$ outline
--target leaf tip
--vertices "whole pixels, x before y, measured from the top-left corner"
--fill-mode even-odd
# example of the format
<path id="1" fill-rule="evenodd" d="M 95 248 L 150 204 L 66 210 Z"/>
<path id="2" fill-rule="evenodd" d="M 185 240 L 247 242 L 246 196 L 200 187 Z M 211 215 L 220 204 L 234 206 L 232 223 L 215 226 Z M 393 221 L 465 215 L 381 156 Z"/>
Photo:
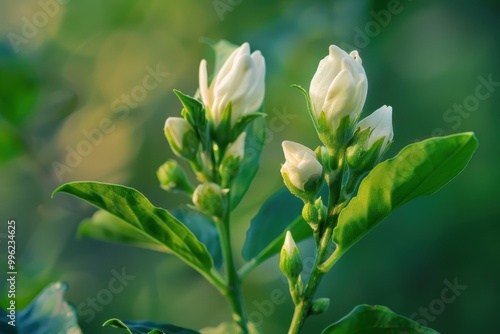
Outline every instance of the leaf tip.
<path id="1" fill-rule="evenodd" d="M 53 191 L 51 195 L 51 199 L 53 199 L 56 194 L 60 192 L 63 192 L 64 190 L 64 186 L 65 188 L 66 184 L 64 184 L 58 187 Z"/>

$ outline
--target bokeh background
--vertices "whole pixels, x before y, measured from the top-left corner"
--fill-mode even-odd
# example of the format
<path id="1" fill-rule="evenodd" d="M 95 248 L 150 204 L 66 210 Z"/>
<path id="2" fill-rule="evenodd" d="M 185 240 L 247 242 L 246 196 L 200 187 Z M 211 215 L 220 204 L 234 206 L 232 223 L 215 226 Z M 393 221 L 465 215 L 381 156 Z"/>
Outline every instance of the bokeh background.
<path id="1" fill-rule="evenodd" d="M 63 194 L 51 199 L 51 192 L 62 183 L 74 180 L 93 180 L 120 183 L 140 189 L 154 204 L 172 209 L 185 200 L 160 190 L 155 174 L 157 167 L 172 156 L 162 131 L 166 117 L 179 115 L 181 106 L 172 92 L 173 87 L 189 94 L 197 89 L 198 64 L 201 58 L 214 59 L 210 49 L 200 38 L 225 39 L 237 44 L 248 41 L 254 49 L 261 50 L 267 61 L 265 110 L 278 126 L 271 127 L 257 178 L 235 215 L 234 244 L 238 256 L 251 218 L 265 199 L 282 186 L 279 169 L 282 158 L 281 142 L 287 138 L 315 147 L 319 142 L 308 119 L 302 94 L 289 87 L 294 83 L 307 87 L 319 60 L 325 56 L 331 43 L 359 51 L 370 82 L 365 115 L 384 104 L 393 105 L 395 141 L 387 156 L 394 156 L 404 145 L 432 136 L 474 130 L 481 144 L 465 171 L 434 196 L 414 201 L 393 213 L 384 223 L 355 246 L 325 278 L 317 295 L 331 297 L 331 306 L 325 315 L 309 318 L 304 333 L 317 333 L 361 303 L 385 305 L 407 316 L 433 305 L 428 324 L 443 333 L 492 333 L 497 331 L 500 272 L 499 165 L 500 42 L 500 5 L 496 0 L 306 1 L 223 0 L 145 1 L 121 0 L 32 0 L 28 1 L 2 1 L 0 13 L 0 157 L 1 267 L 5 268 L 6 220 L 17 219 L 18 304 L 23 307 L 49 282 L 61 280 L 69 282 L 68 300 L 81 309 L 80 324 L 85 333 L 111 333 L 117 330 L 100 327 L 107 318 L 144 319 L 168 322 L 195 329 L 229 320 L 230 312 L 225 300 L 195 272 L 171 255 L 75 237 L 79 221 L 93 213 L 94 209 Z M 248 309 L 259 322 L 264 333 L 285 333 L 292 313 L 292 303 L 274 257 L 249 276 L 243 285 Z M 135 276 L 121 292 L 113 295 L 112 300 L 93 311 L 87 298 L 95 298 L 113 277 L 113 270 Z M 447 280 L 468 287 L 452 302 L 435 312 Z M 261 310 L 276 289 L 287 297 L 284 303 Z M 145 90 L 143 80 L 150 71 L 156 71 L 157 84 Z M 94 144 L 81 148 L 82 141 L 94 133 Z M 77 159 L 69 152 L 81 149 L 86 154 Z M 6 293 L 0 294 L 0 306 L 6 307 Z M 308 242 L 301 244 L 307 254 Z"/>

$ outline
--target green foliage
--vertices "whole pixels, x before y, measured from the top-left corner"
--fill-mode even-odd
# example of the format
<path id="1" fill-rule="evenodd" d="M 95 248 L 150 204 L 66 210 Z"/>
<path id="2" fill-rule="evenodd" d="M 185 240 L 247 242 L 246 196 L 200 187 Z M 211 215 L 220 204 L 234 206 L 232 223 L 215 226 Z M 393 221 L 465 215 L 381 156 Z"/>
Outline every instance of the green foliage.
<path id="1" fill-rule="evenodd" d="M 362 139 L 352 136 L 354 122 L 349 115 L 343 115 L 334 129 L 323 110 L 319 116 L 313 113 L 310 96 L 302 87 L 294 86 L 304 93 L 309 112 L 320 139 L 325 145 L 316 150 L 314 187 L 310 189 L 307 182 L 301 183 L 310 194 L 302 197 L 304 204 L 284 188 L 266 201 L 251 222 L 243 250 L 244 265 L 237 273 L 233 258 L 231 239 L 231 211 L 240 203 L 258 170 L 265 137 L 266 125 L 262 110 L 242 116 L 243 109 L 236 109 L 240 93 L 236 94 L 236 101 L 225 101 L 223 106 L 202 103 L 197 92 L 194 98 L 174 90 L 183 105 L 182 118 L 172 118 L 167 121 L 165 131 L 172 150 L 179 156 L 187 160 L 200 183 L 193 192 L 182 170 L 172 162 L 163 165 L 159 177 L 166 190 L 181 190 L 191 198 L 199 212 L 190 205 L 172 213 L 153 205 L 137 190 L 123 186 L 93 182 L 73 182 L 60 187 L 53 193 L 66 192 L 84 200 L 100 209 L 92 218 L 83 221 L 79 230 L 80 235 L 152 249 L 175 254 L 207 278 L 228 300 L 232 310 L 233 322 L 201 330 L 204 334 L 254 332 L 246 314 L 240 286 L 242 278 L 261 263 L 282 250 L 280 267 L 289 280 L 295 309 L 289 332 L 298 334 L 308 316 L 325 312 L 329 305 L 329 298 L 313 299 L 323 276 L 347 250 L 397 208 L 412 199 L 432 194 L 461 172 L 477 148 L 477 141 L 471 132 L 440 138 L 432 138 L 406 147 L 395 157 L 376 166 L 356 189 L 365 172 L 370 170 L 380 157 L 363 157 L 355 152 L 347 157 L 357 160 L 346 165 L 346 146 L 355 145 Z M 327 328 L 323 333 L 436 333 L 381 306 L 362 305 L 355 308 L 349 315 Z M 112 319 L 103 324 L 127 330 L 130 334 L 155 333 L 197 333 L 176 326 L 145 321 L 140 322 Z M 316 242 L 316 259 L 307 281 L 302 281 L 302 260 L 298 250 L 289 231 L 297 242 L 313 235 Z M 237 46 L 222 41 L 217 43 L 210 42 L 216 53 L 215 75 Z M 237 59 L 236 73 L 247 70 L 245 59 Z M 392 119 L 389 124 L 378 123 L 392 140 Z M 285 184 L 297 195 L 289 183 L 287 173 L 282 171 Z M 297 165 L 308 160 L 298 155 L 293 157 Z M 338 89 L 341 99 L 352 91 Z M 204 62 L 200 82 L 205 83 Z M 284 146 L 287 163 L 293 159 L 287 157 L 286 142 Z M 232 119 L 233 106 L 238 120 Z M 245 89 L 260 94 L 264 89 L 260 90 Z M 358 162 L 366 168 L 359 170 Z M 213 105 L 217 114 L 211 114 Z M 257 95 L 259 105 L 262 97 Z M 323 185 L 323 192 L 317 193 Z"/>
<path id="2" fill-rule="evenodd" d="M 340 320 L 325 329 L 321 334 L 351 334 L 353 333 L 360 334 L 439 334 L 435 330 L 425 327 L 414 321 L 394 313 L 388 308 L 383 306 L 357 305 L 350 313 Z"/>
<path id="3" fill-rule="evenodd" d="M 116 185 L 94 182 L 74 182 L 65 184 L 55 190 L 54 194 L 61 192 L 69 193 L 86 201 L 95 206 L 112 214 L 128 224 L 145 238 L 151 238 L 153 243 L 160 243 L 170 252 L 178 256 L 188 264 L 200 272 L 209 273 L 213 266 L 213 261 L 205 245 L 200 242 L 189 229 L 166 210 L 153 206 L 146 197 L 133 188 Z"/>
<path id="4" fill-rule="evenodd" d="M 222 264 L 222 254 L 220 246 L 220 239 L 215 224 L 211 218 L 203 214 L 188 207 L 181 207 L 172 211 L 172 215 L 188 227 L 198 239 L 206 246 L 212 257 L 216 268 L 220 268 Z"/>
<path id="5" fill-rule="evenodd" d="M 125 329 L 131 334 L 199 334 L 198 332 L 188 329 L 183 328 L 169 324 L 158 323 L 151 321 L 122 321 L 118 319 L 110 319 L 103 324 L 103 326 L 111 326 L 116 328 Z"/>
<path id="6" fill-rule="evenodd" d="M 479 143 L 472 133 L 463 133 L 444 137 L 432 138 L 407 146 L 395 157 L 377 165 L 361 183 L 356 197 L 352 199 L 348 206 L 341 211 L 338 224 L 335 228 L 333 238 L 338 247 L 339 252 L 344 252 L 365 235 L 393 211 L 405 203 L 417 197 L 430 195 L 439 189 L 460 173 L 467 164 Z"/>
<path id="7" fill-rule="evenodd" d="M 81 237 L 88 237 L 109 242 L 113 242 L 151 249 L 154 250 L 164 252 L 170 252 L 169 248 L 157 240 L 149 237 L 145 234 L 140 232 L 134 227 L 125 221 L 106 211 L 97 210 L 91 218 L 84 219 L 80 224 L 78 231 L 78 235 Z"/>
<path id="8" fill-rule="evenodd" d="M 7 334 L 26 333 L 35 334 L 58 333 L 65 333 L 78 334 L 82 333 L 78 325 L 77 315 L 75 309 L 68 303 L 64 299 L 64 293 L 68 287 L 66 283 L 57 282 L 48 286 L 32 301 L 28 307 L 21 311 L 17 312 L 14 326 L 8 324 L 9 319 L 5 310 L 0 309 L 0 332 Z"/>
<path id="9" fill-rule="evenodd" d="M 259 263 L 276 254 L 279 253 L 284 242 L 286 231 L 290 229 L 296 242 L 304 239 L 312 235 L 312 231 L 302 218 L 301 215 L 302 202 L 290 193 L 286 188 L 282 188 L 268 199 L 261 207 L 259 211 L 251 221 L 250 227 L 247 234 L 242 254 L 246 261 L 255 261 Z"/>
<path id="10" fill-rule="evenodd" d="M 240 165 L 239 172 L 232 182 L 230 194 L 231 196 L 231 207 L 234 208 L 238 205 L 246 193 L 260 166 L 260 157 L 265 141 L 265 133 L 266 125 L 265 120 L 262 116 L 253 121 L 248 125 L 246 130 L 247 134 L 245 140 L 245 148 L 244 157 Z"/>

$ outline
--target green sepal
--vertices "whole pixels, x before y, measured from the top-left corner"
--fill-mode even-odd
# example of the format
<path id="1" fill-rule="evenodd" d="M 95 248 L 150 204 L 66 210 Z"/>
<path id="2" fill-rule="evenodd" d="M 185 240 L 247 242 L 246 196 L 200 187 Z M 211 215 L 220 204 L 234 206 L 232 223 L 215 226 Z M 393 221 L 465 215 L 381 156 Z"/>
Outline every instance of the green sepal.
<path id="1" fill-rule="evenodd" d="M 203 149 L 207 149 L 209 142 L 209 136 L 208 125 L 206 117 L 206 111 L 201 102 L 194 98 L 179 91 L 174 89 L 174 92 L 179 99 L 182 104 L 184 108 L 182 109 L 181 114 L 191 125 L 198 135 L 199 139 L 202 144 Z"/>
<path id="2" fill-rule="evenodd" d="M 381 137 L 373 143 L 371 147 L 368 147 L 368 143 L 370 135 L 374 128 L 367 128 L 360 131 L 356 131 L 350 144 L 346 150 L 346 161 L 350 169 L 354 170 L 359 174 L 370 171 L 380 160 L 383 154 L 390 146 L 391 142 L 386 145 L 384 152 L 381 151 L 386 137 Z"/>
<path id="3" fill-rule="evenodd" d="M 305 203 L 312 201 L 314 199 L 314 195 L 312 195 L 304 190 L 302 190 L 296 187 L 290 180 L 288 173 L 284 172 L 285 173 L 282 173 L 283 180 L 285 185 L 290 192 L 292 194 L 300 199 Z"/>
<path id="4" fill-rule="evenodd" d="M 231 122 L 232 114 L 232 104 L 233 103 L 229 102 L 224 109 L 222 113 L 221 121 L 216 128 L 212 120 L 211 122 L 212 136 L 219 147 L 219 149 L 223 152 L 227 146 L 231 142 L 231 138 L 233 138 Z"/>
<path id="5" fill-rule="evenodd" d="M 332 129 L 332 125 L 327 122 L 325 112 L 322 111 L 318 120 L 318 135 L 320 139 L 327 148 L 336 155 L 340 152 L 342 152 L 351 140 L 353 136 L 354 128 L 354 122 L 351 121 L 349 115 L 344 116 L 340 121 L 337 129 Z"/>
<path id="6" fill-rule="evenodd" d="M 306 100 L 307 110 L 310 117 L 315 128 L 317 133 L 319 133 L 319 125 L 313 110 L 312 106 L 312 102 L 310 98 L 309 94 L 304 88 L 299 85 L 295 84 L 294 83 L 291 87 L 296 89 L 303 93 L 304 96 Z"/>
<path id="7" fill-rule="evenodd" d="M 194 161 L 196 157 L 197 152 L 199 151 L 200 143 L 199 138 L 195 130 L 191 129 L 185 133 L 182 139 L 182 147 L 178 147 L 175 140 L 167 129 L 165 129 L 164 133 L 169 144 L 171 148 L 175 155 L 188 161 Z"/>

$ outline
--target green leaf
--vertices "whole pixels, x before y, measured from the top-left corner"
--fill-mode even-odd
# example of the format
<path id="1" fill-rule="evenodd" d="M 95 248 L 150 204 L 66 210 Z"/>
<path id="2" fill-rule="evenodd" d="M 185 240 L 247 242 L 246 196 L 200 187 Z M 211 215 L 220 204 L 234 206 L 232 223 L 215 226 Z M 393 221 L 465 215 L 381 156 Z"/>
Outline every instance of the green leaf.
<path id="1" fill-rule="evenodd" d="M 184 223 L 202 243 L 206 246 L 212 257 L 216 268 L 221 268 L 223 261 L 220 245 L 219 235 L 215 224 L 211 218 L 199 212 L 187 207 L 182 207 L 172 211 L 172 213 L 176 218 Z"/>
<path id="2" fill-rule="evenodd" d="M 88 237 L 109 242 L 113 242 L 145 248 L 157 251 L 169 253 L 170 251 L 166 246 L 157 240 L 153 239 L 121 219 L 103 210 L 97 210 L 91 218 L 84 219 L 80 224 L 78 231 L 79 237 Z M 183 208 L 172 210 L 172 215 L 188 227 L 191 232 L 206 246 L 212 257 L 216 267 L 222 266 L 222 257 L 217 229 L 209 217 L 188 208 Z"/>
<path id="3" fill-rule="evenodd" d="M 442 187 L 462 171 L 469 161 L 478 144 L 477 140 L 472 133 L 464 133 L 443 137 L 432 138 L 407 146 L 395 157 L 376 166 L 361 183 L 357 194 L 346 207 L 341 211 L 338 224 L 334 231 L 334 241 L 337 245 L 340 253 L 344 252 L 365 235 L 393 211 L 405 203 L 417 197 L 430 195 Z"/>
<path id="4" fill-rule="evenodd" d="M 198 135 L 204 149 L 207 149 L 209 141 L 209 134 L 207 121 L 205 115 L 205 110 L 201 102 L 194 98 L 174 89 L 174 92 L 181 102 L 183 106 L 182 115 L 191 125 Z"/>
<path id="5" fill-rule="evenodd" d="M 302 203 L 298 198 L 292 195 L 286 188 L 282 188 L 265 202 L 257 214 L 252 220 L 246 238 L 242 253 L 245 260 L 258 264 L 279 252 L 284 242 L 285 236 L 287 230 L 291 231 L 296 242 L 312 236 L 312 231 L 310 227 L 301 217 Z"/>
<path id="6" fill-rule="evenodd" d="M 190 230 L 167 211 L 161 208 L 153 206 L 146 197 L 136 190 L 128 187 L 117 185 L 95 182 L 71 182 L 63 185 L 55 190 L 54 194 L 61 192 L 69 193 L 88 202 L 93 205 L 119 218 L 144 235 L 163 245 L 170 252 L 176 255 L 194 268 L 204 273 L 209 273 L 213 266 L 213 261 L 205 246 L 198 240 Z"/>
<path id="7" fill-rule="evenodd" d="M 27 333 L 34 334 L 57 333 L 62 333 L 81 334 L 82 332 L 78 325 L 78 321 L 75 309 L 68 303 L 64 299 L 64 293 L 69 286 L 65 283 L 57 282 L 48 286 L 30 303 L 28 307 L 16 314 L 15 323 L 15 327 L 7 323 L 12 320 L 7 317 L 10 311 L 1 310 L 0 333 Z"/>
<path id="8" fill-rule="evenodd" d="M 244 157 L 241 164 L 238 174 L 233 181 L 230 192 L 231 196 L 231 207 L 234 208 L 238 205 L 248 189 L 259 168 L 261 152 L 265 143 L 265 139 L 266 123 L 264 117 L 259 117 L 251 122 L 247 127 L 246 132 Z"/>
<path id="9" fill-rule="evenodd" d="M 345 317 L 323 330 L 322 334 L 407 334 L 439 334 L 435 330 L 425 327 L 414 321 L 394 313 L 389 308 L 382 306 L 358 305 Z"/>
<path id="10" fill-rule="evenodd" d="M 200 333 L 189 329 L 183 328 L 169 324 L 162 323 L 158 323 L 151 321 L 122 321 L 118 319 L 110 319 L 103 324 L 103 326 L 111 326 L 116 328 L 125 329 L 131 334 L 198 334 Z"/>
<path id="11" fill-rule="evenodd" d="M 129 224 L 125 221 L 103 210 L 97 210 L 91 218 L 87 218 L 82 221 L 79 226 L 78 233 L 79 237 L 88 237 L 109 242 L 113 242 L 135 246 L 169 253 L 170 251 L 165 245 Z"/>

